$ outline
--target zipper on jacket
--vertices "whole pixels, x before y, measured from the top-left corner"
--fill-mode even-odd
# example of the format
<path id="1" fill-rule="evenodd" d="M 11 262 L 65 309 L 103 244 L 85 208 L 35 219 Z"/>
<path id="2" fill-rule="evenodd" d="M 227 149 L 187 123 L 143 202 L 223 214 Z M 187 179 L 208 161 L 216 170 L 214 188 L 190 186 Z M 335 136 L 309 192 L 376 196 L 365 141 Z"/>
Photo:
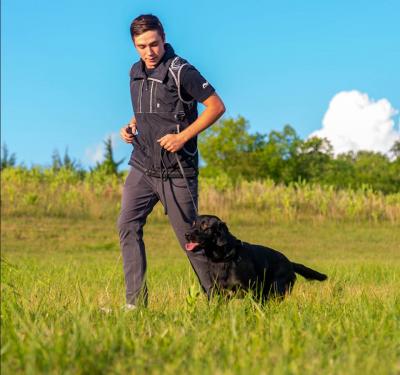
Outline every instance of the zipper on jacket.
<path id="1" fill-rule="evenodd" d="M 151 82 L 150 97 L 150 113 L 152 113 L 152 109 L 153 95 L 153 91 L 154 81 Z"/>
<path id="2" fill-rule="evenodd" d="M 139 91 L 138 103 L 139 113 L 143 112 L 142 111 L 142 92 L 143 88 L 144 80 L 142 80 L 141 83 Z"/>

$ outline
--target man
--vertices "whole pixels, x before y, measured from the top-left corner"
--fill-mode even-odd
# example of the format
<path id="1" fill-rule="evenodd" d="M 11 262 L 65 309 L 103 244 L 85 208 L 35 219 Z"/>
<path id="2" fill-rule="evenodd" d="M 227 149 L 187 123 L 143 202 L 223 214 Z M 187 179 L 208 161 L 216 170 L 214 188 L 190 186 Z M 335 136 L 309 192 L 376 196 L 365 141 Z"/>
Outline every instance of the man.
<path id="1" fill-rule="evenodd" d="M 198 71 L 185 60 L 176 55 L 171 45 L 166 43 L 163 27 L 157 17 L 150 15 L 141 15 L 132 22 L 130 30 L 134 45 L 140 57 L 139 61 L 132 66 L 130 73 L 130 88 L 134 116 L 128 126 L 122 128 L 120 132 L 121 138 L 127 143 L 133 143 L 134 149 L 129 163 L 132 167 L 123 189 L 121 213 L 118 221 L 121 249 L 123 257 L 126 291 L 126 309 L 136 308 L 140 297 L 147 304 L 147 288 L 145 283 L 146 257 L 143 239 L 143 227 L 148 216 L 157 202 L 161 200 L 181 247 L 185 247 L 185 234 L 196 217 L 198 182 L 198 166 L 197 135 L 218 120 L 225 111 L 224 105 L 212 86 L 204 79 Z M 188 258 L 205 292 L 210 291 L 211 283 L 205 255 L 201 252 L 195 254 L 188 251 Z M 198 117 L 197 102 L 203 103 L 206 109 Z"/>

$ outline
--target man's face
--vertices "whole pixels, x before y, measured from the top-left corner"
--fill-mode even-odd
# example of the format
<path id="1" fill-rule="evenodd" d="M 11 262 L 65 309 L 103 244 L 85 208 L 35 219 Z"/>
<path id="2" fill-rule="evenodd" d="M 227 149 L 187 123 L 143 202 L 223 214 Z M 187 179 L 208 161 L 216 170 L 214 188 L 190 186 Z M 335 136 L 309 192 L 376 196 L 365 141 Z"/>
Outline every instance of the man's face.
<path id="1" fill-rule="evenodd" d="M 147 68 L 150 69 L 155 68 L 156 66 L 162 58 L 165 52 L 164 43 L 163 39 L 156 30 L 150 30 L 138 36 L 134 36 L 134 43 L 135 47 L 139 54 L 141 59 L 143 60 Z"/>

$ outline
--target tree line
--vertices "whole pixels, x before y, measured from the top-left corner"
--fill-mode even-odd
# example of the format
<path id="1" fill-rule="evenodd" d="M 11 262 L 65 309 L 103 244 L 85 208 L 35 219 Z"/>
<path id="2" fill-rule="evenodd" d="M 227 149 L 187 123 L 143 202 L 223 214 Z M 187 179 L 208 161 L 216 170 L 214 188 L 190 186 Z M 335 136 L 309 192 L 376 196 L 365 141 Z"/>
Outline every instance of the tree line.
<path id="1" fill-rule="evenodd" d="M 71 157 L 68 152 L 68 147 L 65 151 L 62 157 L 57 149 L 53 151 L 51 158 L 52 162 L 48 168 L 56 173 L 61 170 L 65 170 L 74 171 L 83 178 L 84 178 L 87 173 L 98 173 L 106 175 L 114 175 L 122 177 L 123 172 L 119 171 L 119 167 L 123 163 L 124 159 L 117 161 L 115 160 L 111 137 L 108 137 L 104 142 L 104 150 L 103 159 L 101 162 L 97 162 L 94 167 L 89 168 L 89 171 L 85 170 L 81 164 L 77 159 Z M 15 153 L 10 153 L 6 144 L 3 144 L 1 152 L 1 170 L 8 168 L 17 167 L 16 158 Z M 25 168 L 23 165 L 19 167 Z"/>
<path id="2" fill-rule="evenodd" d="M 271 179 L 276 183 L 289 184 L 295 182 L 307 182 L 333 186 L 337 188 L 368 188 L 386 193 L 400 192 L 400 140 L 395 142 L 389 155 L 370 151 L 348 152 L 334 156 L 332 144 L 326 139 L 317 137 L 302 139 L 290 125 L 285 125 L 281 131 L 274 130 L 266 134 L 249 132 L 249 125 L 244 117 L 223 119 L 203 132 L 199 138 L 199 146 L 201 158 L 200 175 L 207 177 L 216 177 L 221 176 L 230 180 L 234 183 L 241 180 L 249 181 Z M 55 172 L 66 169 L 77 172 L 84 178 L 85 174 L 97 172 L 106 175 L 124 175 L 119 169 L 124 160 L 115 161 L 111 138 L 104 141 L 104 159 L 87 172 L 76 159 L 70 158 L 67 149 L 62 157 L 57 150 L 53 151 L 51 169 Z M 1 169 L 16 167 L 16 155 L 8 151 L 7 147 L 3 144 L 1 158 Z"/>
<path id="3" fill-rule="evenodd" d="M 201 157 L 204 164 L 201 174 L 208 176 L 225 175 L 233 180 L 243 179 L 248 180 L 261 180 L 269 178 L 278 183 L 288 184 L 294 182 L 308 182 L 334 186 L 338 188 L 351 188 L 355 189 L 368 186 L 374 190 L 386 193 L 400 192 L 400 140 L 396 141 L 391 150 L 389 156 L 378 152 L 367 151 L 349 152 L 334 156 L 332 144 L 327 139 L 315 137 L 303 140 L 290 125 L 285 125 L 281 131 L 274 130 L 267 134 L 257 133 L 253 134 L 249 133 L 249 125 L 245 118 L 239 116 L 237 119 L 229 118 L 221 121 L 209 128 L 201 135 L 199 144 Z"/>

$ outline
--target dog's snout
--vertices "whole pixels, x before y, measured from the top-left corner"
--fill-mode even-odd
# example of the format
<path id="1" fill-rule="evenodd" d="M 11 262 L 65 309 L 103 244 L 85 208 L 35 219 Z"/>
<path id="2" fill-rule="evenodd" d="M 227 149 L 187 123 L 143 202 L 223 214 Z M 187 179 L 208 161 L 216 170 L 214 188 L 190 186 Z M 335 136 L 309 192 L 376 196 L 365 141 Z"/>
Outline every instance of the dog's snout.
<path id="1" fill-rule="evenodd" d="M 185 237 L 187 241 L 194 241 L 198 238 L 200 234 L 198 230 L 196 229 L 191 229 L 185 233 Z"/>

